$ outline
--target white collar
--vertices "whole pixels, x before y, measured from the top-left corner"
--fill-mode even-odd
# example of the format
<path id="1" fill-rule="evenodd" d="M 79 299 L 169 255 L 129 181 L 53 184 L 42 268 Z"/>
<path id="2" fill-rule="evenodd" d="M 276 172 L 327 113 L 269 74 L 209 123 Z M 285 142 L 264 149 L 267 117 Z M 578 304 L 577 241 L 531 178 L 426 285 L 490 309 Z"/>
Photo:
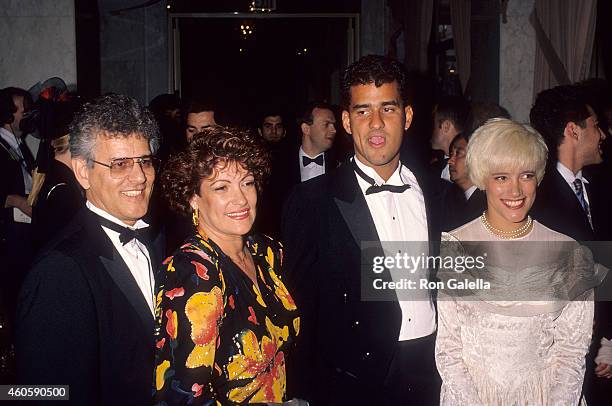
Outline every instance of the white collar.
<path id="1" fill-rule="evenodd" d="M 319 154 L 313 157 L 312 157 L 309 155 L 304 151 L 302 146 L 300 146 L 299 151 L 299 156 L 301 161 L 302 156 L 305 156 L 311 159 L 315 159 L 320 156 L 325 154 L 322 152 Z"/>
<path id="2" fill-rule="evenodd" d="M 87 199 L 86 206 L 87 208 L 96 214 L 110 221 L 123 227 L 126 227 L 132 229 L 139 229 L 148 227 L 149 225 L 141 219 L 140 219 L 132 226 L 126 224 L 120 220 L 103 210 L 97 207 Z M 115 230 L 109 230 L 114 231 Z"/>
<path id="3" fill-rule="evenodd" d="M 469 199 L 476 190 L 478 188 L 474 185 L 473 185 L 465 191 L 464 192 L 466 200 L 470 200 Z"/>
<path id="4" fill-rule="evenodd" d="M 354 155 L 352 159 L 353 159 L 358 167 L 367 175 L 374 179 L 376 185 L 384 185 L 384 184 L 400 186 L 406 184 L 412 184 L 410 177 L 411 172 L 409 169 L 402 165 L 401 161 L 399 162 L 397 167 L 389 178 L 386 182 L 381 178 L 373 168 L 364 164 L 358 159 Z M 358 176 L 356 177 L 360 180 L 363 181 L 363 185 L 360 182 L 360 185 L 365 186 L 367 182 Z M 365 188 L 369 187 L 369 183 L 367 187 Z"/>
<path id="5" fill-rule="evenodd" d="M 17 138 L 13 133 L 2 127 L 0 127 L 0 135 L 11 147 L 12 148 L 16 150 L 19 150 L 19 145 L 17 139 Z"/>
<path id="6" fill-rule="evenodd" d="M 557 170 L 568 184 L 572 185 L 575 179 L 580 179 L 583 183 L 588 184 L 588 180 L 582 176 L 582 170 L 580 170 L 575 174 L 568 168 L 559 161 L 557 161 L 556 168 Z"/>

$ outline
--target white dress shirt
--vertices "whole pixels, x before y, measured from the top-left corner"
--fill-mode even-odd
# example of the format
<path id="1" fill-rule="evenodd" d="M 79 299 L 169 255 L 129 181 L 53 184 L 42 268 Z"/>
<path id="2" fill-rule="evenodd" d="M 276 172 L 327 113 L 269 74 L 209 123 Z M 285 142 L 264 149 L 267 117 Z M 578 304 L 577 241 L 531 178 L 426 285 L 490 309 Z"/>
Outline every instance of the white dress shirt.
<path id="1" fill-rule="evenodd" d="M 466 201 L 469 200 L 469 199 L 473 193 L 477 190 L 477 187 L 474 185 L 471 186 L 471 187 L 464 191 L 464 196 L 465 194 Z"/>
<path id="2" fill-rule="evenodd" d="M 302 145 L 300 147 L 298 156 L 300 169 L 301 183 L 321 175 L 325 174 L 325 156 L 323 152 L 315 157 L 311 157 L 303 151 Z M 305 168 L 303 165 L 303 157 L 305 156 L 311 159 L 314 159 L 320 156 L 323 156 L 323 165 L 318 165 L 314 162 L 310 162 Z"/>
<path id="3" fill-rule="evenodd" d="M 450 171 L 448 162 L 449 156 L 445 155 L 444 158 L 446 160 L 446 164 L 441 173 L 440 177 L 445 180 L 449 182 L 452 182 L 450 176 Z"/>
<path id="4" fill-rule="evenodd" d="M 14 134 L 4 128 L 0 127 L 0 135 L 9 145 L 15 154 L 16 154 L 22 159 L 24 158 L 19 147 L 19 142 Z M 32 176 L 30 172 L 21 164 L 21 168 L 23 177 L 24 185 L 24 192 L 27 196 L 31 192 L 32 188 Z M 26 148 L 28 147 L 24 145 Z"/>
<path id="5" fill-rule="evenodd" d="M 577 178 L 582 182 L 583 186 L 583 193 L 586 203 L 590 205 L 589 197 L 585 185 L 589 183 L 587 179 L 582 176 L 582 170 L 578 171 L 574 176 L 573 172 L 560 162 L 557 162 L 556 168 L 566 182 L 574 193 L 575 195 L 576 191 L 573 183 Z"/>
<path id="6" fill-rule="evenodd" d="M 385 191 L 365 196 L 365 191 L 371 185 L 355 174 L 367 204 L 381 242 L 396 242 L 413 241 L 422 242 L 423 254 L 428 256 L 428 227 L 423 193 L 413 173 L 406 167 L 400 164 L 386 183 L 372 168 L 362 164 L 358 159 L 353 158 L 360 169 L 375 180 L 377 185 L 387 184 L 400 186 L 408 183 L 411 187 L 403 193 L 394 193 Z M 402 321 L 398 341 L 414 339 L 432 334 L 436 329 L 435 310 L 431 299 L 412 301 L 398 300 L 402 313 Z M 392 256 L 397 253 L 385 252 L 385 255 Z M 392 276 L 395 281 L 397 274 Z"/>
<path id="7" fill-rule="evenodd" d="M 136 239 L 130 241 L 124 245 L 119 241 L 119 233 L 103 226 L 101 226 L 106 233 L 126 264 L 142 293 L 150 309 L 152 317 L 154 316 L 154 277 L 151 265 L 150 256 L 146 246 Z M 133 229 L 138 229 L 148 227 L 147 223 L 140 219 L 132 226 L 127 225 L 115 217 L 93 205 L 90 201 L 86 201 L 86 207 L 96 214 L 116 224 Z"/>

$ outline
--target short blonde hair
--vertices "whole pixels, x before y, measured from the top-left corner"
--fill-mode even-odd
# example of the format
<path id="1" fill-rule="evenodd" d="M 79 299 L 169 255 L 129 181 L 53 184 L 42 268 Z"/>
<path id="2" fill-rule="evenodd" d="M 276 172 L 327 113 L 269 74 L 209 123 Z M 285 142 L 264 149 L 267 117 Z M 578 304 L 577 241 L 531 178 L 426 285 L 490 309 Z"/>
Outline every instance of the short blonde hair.
<path id="1" fill-rule="evenodd" d="M 511 120 L 503 118 L 495 118 L 488 121 L 474 132 L 469 141 L 467 149 L 466 163 L 470 179 L 479 189 L 483 190 L 487 177 L 500 170 L 504 171 L 508 169 L 533 170 L 539 185 L 544 175 L 548 153 L 548 149 L 541 135 L 531 127 L 517 123 Z"/>

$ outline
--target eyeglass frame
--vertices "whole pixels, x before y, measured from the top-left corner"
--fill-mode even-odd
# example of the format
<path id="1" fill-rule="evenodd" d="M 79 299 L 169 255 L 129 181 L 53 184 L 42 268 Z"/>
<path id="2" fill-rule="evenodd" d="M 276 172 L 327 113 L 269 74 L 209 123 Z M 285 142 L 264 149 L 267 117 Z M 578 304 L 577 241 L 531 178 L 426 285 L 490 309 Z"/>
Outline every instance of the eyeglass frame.
<path id="1" fill-rule="evenodd" d="M 145 156 L 133 157 L 127 157 L 115 158 L 111 159 L 109 164 L 104 163 L 93 159 L 88 160 L 92 162 L 108 168 L 112 178 L 115 179 L 121 179 L 128 176 L 130 171 L 133 169 L 135 163 L 139 163 L 141 170 L 146 171 L 143 165 L 143 159 L 151 159 L 153 172 L 156 170 L 156 166 L 160 164 L 160 159 L 153 155 L 143 155 Z M 131 165 L 123 176 L 115 177 L 112 176 L 112 166 L 114 162 L 119 161 L 128 162 L 130 159 L 132 163 Z"/>

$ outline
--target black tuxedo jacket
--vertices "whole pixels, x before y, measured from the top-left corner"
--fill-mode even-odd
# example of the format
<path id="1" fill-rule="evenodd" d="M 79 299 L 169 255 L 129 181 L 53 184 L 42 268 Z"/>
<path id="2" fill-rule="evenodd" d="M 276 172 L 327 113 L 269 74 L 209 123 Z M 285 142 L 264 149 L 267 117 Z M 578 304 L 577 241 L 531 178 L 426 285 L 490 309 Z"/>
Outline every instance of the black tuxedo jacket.
<path id="1" fill-rule="evenodd" d="M 256 228 L 260 232 L 268 234 L 276 238 L 280 238 L 280 228 L 282 208 L 290 193 L 293 188 L 301 183 L 301 163 L 299 159 L 299 151 L 300 145 L 292 144 L 286 144 L 273 151 L 272 168 L 272 173 L 270 181 L 258 203 Z M 338 163 L 333 152 L 327 151 L 324 153 L 325 173 L 329 173 L 338 167 Z"/>
<path id="2" fill-rule="evenodd" d="M 50 245 L 46 247 L 28 275 L 21 291 L 17 314 L 16 348 L 18 381 L 23 384 L 61 384 L 70 386 L 70 405 L 145 405 L 151 403 L 154 349 L 153 342 L 154 319 L 137 284 L 119 253 L 101 227 L 94 213 L 85 207 Z M 155 274 L 161 259 L 163 243 L 160 235 L 148 247 Z"/>
<path id="3" fill-rule="evenodd" d="M 295 356 L 288 361 L 288 390 L 290 395 L 298 396 L 310 401 L 315 405 L 340 404 L 376 404 L 396 346 L 401 323 L 401 312 L 395 292 L 391 291 L 387 301 L 361 301 L 361 283 L 374 276 L 367 266 L 373 255 L 383 255 L 374 222 L 350 164 L 344 164 L 335 171 L 303 183 L 295 189 L 284 208 L 282 230 L 285 246 L 285 262 L 292 294 L 302 315 L 301 332 L 302 339 L 298 342 Z M 418 178 L 425 197 L 430 241 L 440 241 L 440 208 L 434 205 L 442 201 L 437 195 L 442 180 Z M 361 242 L 373 241 L 379 244 L 372 249 L 363 253 L 360 248 Z M 383 272 L 382 279 L 390 279 L 388 272 Z M 362 271 L 362 254 L 367 268 Z"/>
<path id="4" fill-rule="evenodd" d="M 299 159 L 299 150 L 300 146 L 298 146 L 293 149 L 291 154 L 288 154 L 283 157 L 285 161 L 283 167 L 286 170 L 279 170 L 277 175 L 284 178 L 284 186 L 286 193 L 294 186 L 301 183 L 301 169 L 302 163 Z M 339 165 L 333 153 L 327 150 L 324 154 L 324 159 L 325 173 L 329 173 Z"/>

